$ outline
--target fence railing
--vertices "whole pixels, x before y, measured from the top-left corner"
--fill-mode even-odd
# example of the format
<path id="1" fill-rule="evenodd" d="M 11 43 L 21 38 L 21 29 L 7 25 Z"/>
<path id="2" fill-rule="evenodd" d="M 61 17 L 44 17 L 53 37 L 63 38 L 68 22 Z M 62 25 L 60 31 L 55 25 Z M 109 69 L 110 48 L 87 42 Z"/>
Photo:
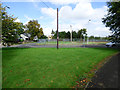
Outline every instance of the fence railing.
<path id="1" fill-rule="evenodd" d="M 58 40 L 56 39 L 40 39 L 39 38 L 38 43 L 49 42 L 56 42 Z M 99 39 L 88 39 L 90 40 L 85 40 L 86 41 L 85 42 L 89 41 L 87 42 L 107 42 L 108 40 L 103 39 L 97 40 Z M 59 41 L 67 42 L 71 42 L 71 41 L 71 39 L 63 39 L 59 39 Z M 78 42 L 83 42 L 84 40 L 81 40 L 76 38 L 74 39 L 72 39 L 72 41 L 75 42 L 75 41 Z"/>

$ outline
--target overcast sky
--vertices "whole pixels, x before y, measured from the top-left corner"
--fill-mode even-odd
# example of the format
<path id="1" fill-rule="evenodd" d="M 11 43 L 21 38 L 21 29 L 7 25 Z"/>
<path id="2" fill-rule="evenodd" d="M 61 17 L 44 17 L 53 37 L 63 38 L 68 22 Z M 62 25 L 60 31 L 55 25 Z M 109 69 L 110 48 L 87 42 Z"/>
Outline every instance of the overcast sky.
<path id="1" fill-rule="evenodd" d="M 57 15 L 57 9 L 55 8 L 59 8 L 59 31 L 70 31 L 70 25 L 72 25 L 72 29 L 75 31 L 79 31 L 78 30 L 83 28 L 87 28 L 87 32 L 88 36 L 94 35 L 95 36 L 106 36 L 110 35 L 110 32 L 108 27 L 107 29 L 103 23 L 102 24 L 102 19 L 107 13 L 107 9 L 106 2 L 97 2 L 101 0 L 96 0 L 96 2 L 91 1 L 87 0 L 45 0 L 47 1 L 43 0 L 17 0 L 17 2 L 14 1 L 16 0 L 12 0 L 13 2 L 7 2 L 11 0 L 3 1 L 3 6 L 7 6 L 6 5 L 10 7 L 10 9 L 7 9 L 8 14 L 13 15 L 16 17 L 18 17 L 17 21 L 26 24 L 29 20 L 36 19 L 40 22 L 39 23 L 43 29 L 44 34 L 48 36 L 49 35 L 51 34 L 52 28 L 55 32 L 56 31 Z M 41 2 L 42 1 L 44 2 Z M 89 21 L 90 20 L 92 21 Z"/>

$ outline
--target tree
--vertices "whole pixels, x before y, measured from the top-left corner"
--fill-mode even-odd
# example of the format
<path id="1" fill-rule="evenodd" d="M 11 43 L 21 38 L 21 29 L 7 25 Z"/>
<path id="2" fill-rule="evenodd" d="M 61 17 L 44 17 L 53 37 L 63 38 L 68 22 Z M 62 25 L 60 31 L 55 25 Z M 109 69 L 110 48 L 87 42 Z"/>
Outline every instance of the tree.
<path id="1" fill-rule="evenodd" d="M 43 35 L 42 34 L 41 39 L 44 39 L 49 38 L 47 36 Z"/>
<path id="2" fill-rule="evenodd" d="M 64 37 L 70 39 L 70 32 L 69 30 L 66 34 L 66 37 Z"/>
<path id="3" fill-rule="evenodd" d="M 36 35 L 39 39 L 44 35 L 43 31 L 43 28 L 40 28 L 40 25 L 37 20 L 31 20 L 27 23 L 29 24 L 26 24 L 26 33 L 29 33 L 30 35 L 30 40 L 33 40 Z"/>
<path id="4" fill-rule="evenodd" d="M 64 39 L 66 36 L 66 32 L 64 31 L 60 32 L 59 33 L 59 38 Z"/>
<path id="5" fill-rule="evenodd" d="M 56 30 L 53 36 L 54 39 L 58 38 L 57 37 L 57 30 Z"/>
<path id="6" fill-rule="evenodd" d="M 77 37 L 81 39 L 83 39 L 85 34 L 85 38 L 87 35 L 87 30 L 84 28 L 77 31 L 79 32 L 76 34 L 78 34 Z"/>
<path id="7" fill-rule="evenodd" d="M 77 34 L 77 38 L 82 38 L 82 31 L 80 30 L 78 30 Z"/>
<path id="8" fill-rule="evenodd" d="M 18 18 L 14 18 L 12 14 L 12 16 L 8 15 L 6 11 L 6 7 L 2 7 L 0 3 L 0 8 L 1 6 L 0 11 L 2 15 L 1 14 L 2 20 L 2 44 L 5 46 L 10 46 L 10 45 L 18 42 L 18 40 L 19 34 L 23 33 L 23 24 L 18 22 L 16 22 L 14 21 Z"/>
<path id="9" fill-rule="evenodd" d="M 97 40 L 100 40 L 100 37 L 93 37 Z"/>
<path id="10" fill-rule="evenodd" d="M 94 38 L 94 36 L 91 36 L 88 38 L 93 40 Z"/>
<path id="11" fill-rule="evenodd" d="M 72 34 L 72 38 L 77 38 L 77 35 L 76 31 L 73 31 Z"/>
<path id="12" fill-rule="evenodd" d="M 53 30 L 53 28 L 51 34 L 54 35 L 55 33 Z"/>
<path id="13" fill-rule="evenodd" d="M 105 17 L 104 19 L 103 17 L 103 23 L 104 23 L 106 27 L 110 27 L 110 31 L 112 31 L 112 35 L 110 36 L 112 41 L 116 42 L 120 42 L 120 1 L 116 2 L 112 2 L 114 1 L 110 2 L 107 2 L 108 9 L 108 13 Z"/>
<path id="14" fill-rule="evenodd" d="M 15 22 L 17 26 L 16 30 L 17 29 L 16 31 L 17 35 L 21 36 L 20 35 L 20 34 L 24 34 L 24 30 L 25 26 L 24 27 L 23 23 L 19 22 Z"/>

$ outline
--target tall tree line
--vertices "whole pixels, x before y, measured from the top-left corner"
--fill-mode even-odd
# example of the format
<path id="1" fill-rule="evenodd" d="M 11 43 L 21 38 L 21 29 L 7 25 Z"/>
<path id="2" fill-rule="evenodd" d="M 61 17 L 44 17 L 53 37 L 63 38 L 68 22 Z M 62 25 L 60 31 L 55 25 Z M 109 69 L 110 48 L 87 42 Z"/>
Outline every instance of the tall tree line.
<path id="1" fill-rule="evenodd" d="M 83 29 L 78 30 L 78 32 L 74 31 L 72 31 L 72 38 L 79 38 L 83 39 L 85 34 L 86 37 L 87 35 L 87 31 L 84 27 Z M 71 32 L 69 30 L 68 32 L 62 31 L 63 32 L 59 32 L 59 38 L 62 39 L 66 39 L 64 38 L 69 39 L 71 38 Z M 53 34 L 53 38 L 56 39 L 57 37 L 57 31 L 53 32 L 55 31 L 52 30 L 51 34 Z"/>

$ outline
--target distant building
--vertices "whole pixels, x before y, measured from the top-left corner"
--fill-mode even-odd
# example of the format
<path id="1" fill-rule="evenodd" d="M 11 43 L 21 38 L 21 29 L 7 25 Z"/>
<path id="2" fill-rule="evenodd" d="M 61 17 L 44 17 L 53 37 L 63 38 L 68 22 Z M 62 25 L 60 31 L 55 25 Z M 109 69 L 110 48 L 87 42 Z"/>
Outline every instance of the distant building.
<path id="1" fill-rule="evenodd" d="M 21 34 L 20 37 L 21 38 L 24 40 L 29 40 L 29 37 L 28 37 L 23 34 Z"/>
<path id="2" fill-rule="evenodd" d="M 38 41 L 38 37 L 36 35 L 33 40 L 36 41 Z"/>
<path id="3" fill-rule="evenodd" d="M 24 35 L 30 38 L 32 36 L 28 33 L 24 33 Z"/>
<path id="4" fill-rule="evenodd" d="M 52 34 L 51 36 L 50 34 L 48 37 L 49 40 L 53 38 Z"/>

